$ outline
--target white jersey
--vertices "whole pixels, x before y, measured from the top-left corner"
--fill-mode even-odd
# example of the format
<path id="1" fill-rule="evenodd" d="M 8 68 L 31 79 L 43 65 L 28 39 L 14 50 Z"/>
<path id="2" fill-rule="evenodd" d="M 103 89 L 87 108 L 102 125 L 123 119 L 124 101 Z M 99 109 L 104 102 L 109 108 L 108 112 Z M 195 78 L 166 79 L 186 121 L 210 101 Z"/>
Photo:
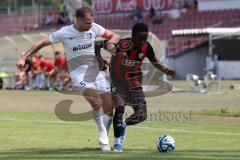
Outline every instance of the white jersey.
<path id="1" fill-rule="evenodd" d="M 53 33 L 49 36 L 49 39 L 52 44 L 62 42 L 63 45 L 66 53 L 67 60 L 71 60 L 71 59 L 79 56 L 88 55 L 95 55 L 95 48 L 94 43 L 97 37 L 98 37 L 102 36 L 105 32 L 105 28 L 95 23 L 92 23 L 92 26 L 89 31 L 80 32 L 75 29 L 73 25 L 71 25 L 63 27 L 59 30 Z"/>
<path id="2" fill-rule="evenodd" d="M 65 50 L 68 65 L 68 69 L 74 86 L 79 87 L 83 89 L 88 88 L 93 88 L 105 92 L 109 91 L 109 85 L 103 74 L 99 69 L 99 66 L 96 58 L 95 57 L 95 42 L 96 38 L 102 36 L 105 32 L 105 28 L 95 23 L 93 23 L 89 31 L 80 32 L 75 29 L 73 25 L 66 26 L 55 32 L 50 35 L 49 39 L 52 44 L 61 42 Z"/>

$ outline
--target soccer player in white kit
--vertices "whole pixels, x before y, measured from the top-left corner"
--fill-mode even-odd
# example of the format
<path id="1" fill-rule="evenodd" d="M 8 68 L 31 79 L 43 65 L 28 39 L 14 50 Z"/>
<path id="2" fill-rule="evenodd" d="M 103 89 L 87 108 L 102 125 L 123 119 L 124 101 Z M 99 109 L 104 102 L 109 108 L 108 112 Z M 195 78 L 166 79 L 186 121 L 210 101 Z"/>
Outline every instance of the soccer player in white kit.
<path id="1" fill-rule="evenodd" d="M 22 69 L 25 64 L 25 60 L 30 57 L 39 50 L 44 47 L 53 44 L 58 43 L 62 43 L 65 49 L 68 66 L 68 69 L 70 73 L 71 81 L 74 87 L 82 94 L 92 107 L 92 115 L 97 125 L 99 134 L 99 143 L 102 151 L 109 151 L 110 149 L 109 141 L 108 136 L 108 131 L 110 127 L 112 119 L 112 112 L 113 108 L 112 101 L 109 84 L 103 74 L 99 69 L 99 66 L 96 60 L 95 55 L 95 45 L 94 43 L 97 37 L 103 37 L 109 40 L 107 44 L 107 48 L 112 54 L 115 49 L 115 44 L 117 44 L 119 40 L 119 36 L 113 32 L 104 28 L 101 26 L 93 22 L 93 13 L 91 9 L 86 7 L 81 8 L 76 10 L 75 20 L 74 24 L 67 26 L 63 27 L 55 32 L 54 32 L 47 38 L 41 40 L 34 45 L 28 50 L 25 53 L 18 61 L 17 64 L 18 69 Z"/>

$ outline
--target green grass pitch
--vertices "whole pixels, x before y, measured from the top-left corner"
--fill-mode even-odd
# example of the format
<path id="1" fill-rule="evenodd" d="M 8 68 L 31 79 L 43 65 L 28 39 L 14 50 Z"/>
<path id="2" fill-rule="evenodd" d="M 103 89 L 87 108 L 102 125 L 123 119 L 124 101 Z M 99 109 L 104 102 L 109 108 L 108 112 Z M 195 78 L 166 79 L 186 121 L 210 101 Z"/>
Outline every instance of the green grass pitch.
<path id="1" fill-rule="evenodd" d="M 240 120 L 238 114 L 240 107 L 239 98 L 240 92 L 228 90 L 229 84 L 234 82 L 228 82 L 223 85 L 222 95 L 187 95 L 170 94 L 158 97 L 148 99 L 149 108 L 148 112 L 153 113 L 160 110 L 167 115 L 172 114 L 184 114 L 188 118 L 178 120 L 174 119 L 157 119 L 153 120 L 149 119 L 145 122 L 136 126 L 127 127 L 127 139 L 123 146 L 124 152 L 120 153 L 108 152 L 110 153 L 103 153 L 99 150 L 97 134 L 97 130 L 93 120 L 80 122 L 65 122 L 58 119 L 53 112 L 56 102 L 68 96 L 53 92 L 48 92 L 22 91 L 18 92 L 12 91 L 0 91 L 0 100 L 1 104 L 0 109 L 0 159 L 7 160 L 75 160 L 84 159 L 97 160 L 128 159 L 137 160 L 141 159 L 180 160 L 240 160 Z M 174 137 L 176 142 L 176 150 L 171 153 L 159 153 L 156 148 L 155 143 L 158 137 L 163 134 L 168 134 Z M 89 107 L 82 98 L 71 97 L 82 105 L 79 110 L 85 110 Z M 113 145 L 113 132 L 111 128 L 110 134 L 111 146 Z M 77 103 L 75 109 L 73 105 L 73 112 L 78 110 L 79 103 Z M 177 85 L 182 87 L 182 83 L 176 82 Z M 160 105 L 157 109 L 156 104 Z M 190 116 L 190 109 L 192 115 Z"/>

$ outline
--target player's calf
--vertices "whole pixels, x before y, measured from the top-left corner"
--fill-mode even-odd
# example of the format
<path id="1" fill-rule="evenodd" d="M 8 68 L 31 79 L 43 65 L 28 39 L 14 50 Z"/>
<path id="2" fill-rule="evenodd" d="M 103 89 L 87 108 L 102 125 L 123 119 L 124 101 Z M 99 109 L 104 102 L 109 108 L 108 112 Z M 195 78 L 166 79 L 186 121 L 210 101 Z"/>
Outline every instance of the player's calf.
<path id="1" fill-rule="evenodd" d="M 147 113 L 146 102 L 147 101 L 143 100 L 141 102 L 137 104 L 134 108 L 134 113 L 129 117 L 125 120 L 126 126 L 131 125 L 135 125 L 144 121 L 147 119 Z"/>

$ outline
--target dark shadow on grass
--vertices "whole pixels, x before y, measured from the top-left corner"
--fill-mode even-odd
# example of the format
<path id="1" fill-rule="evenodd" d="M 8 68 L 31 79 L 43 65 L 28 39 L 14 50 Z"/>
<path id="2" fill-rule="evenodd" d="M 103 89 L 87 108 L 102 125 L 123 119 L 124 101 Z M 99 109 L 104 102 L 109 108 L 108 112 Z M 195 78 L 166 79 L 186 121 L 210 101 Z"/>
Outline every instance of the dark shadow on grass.
<path id="1" fill-rule="evenodd" d="M 15 150 L 4 152 L 0 152 L 0 159 L 9 160 L 38 160 L 42 159 L 47 160 L 49 159 L 54 160 L 78 160 L 80 159 L 97 160 L 128 159 L 138 160 L 149 159 L 173 160 L 192 160 L 190 159 L 199 160 L 211 160 L 216 159 L 229 160 L 233 158 L 237 160 L 240 156 L 240 150 L 182 150 L 177 150 L 171 153 L 160 153 L 156 150 L 144 149 L 130 149 L 126 148 L 123 153 L 114 153 L 113 151 L 105 153 L 101 152 L 98 148 L 77 148 L 55 149 L 39 149 L 27 149 Z"/>

